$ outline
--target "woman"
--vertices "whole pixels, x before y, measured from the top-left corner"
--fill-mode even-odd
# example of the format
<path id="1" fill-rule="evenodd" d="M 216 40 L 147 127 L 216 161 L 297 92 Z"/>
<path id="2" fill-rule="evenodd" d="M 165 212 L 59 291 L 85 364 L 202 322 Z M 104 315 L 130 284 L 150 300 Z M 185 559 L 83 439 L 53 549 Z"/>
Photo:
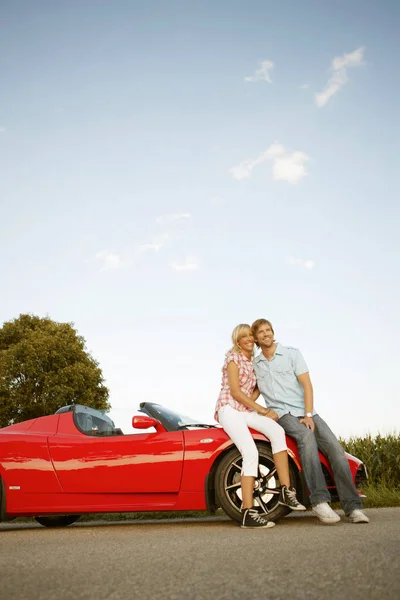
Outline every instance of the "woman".
<path id="1" fill-rule="evenodd" d="M 254 482 L 258 472 L 258 453 L 256 445 L 249 430 L 249 427 L 262 433 L 269 438 L 281 487 L 279 503 L 297 511 L 307 509 L 297 501 L 295 489 L 290 487 L 290 480 L 285 432 L 273 419 L 276 415 L 273 411 L 255 403 L 260 394 L 256 386 L 256 378 L 253 368 L 252 360 L 254 344 L 254 339 L 250 326 L 246 324 L 240 324 L 233 329 L 232 338 L 233 346 L 226 356 L 225 362 L 222 370 L 223 374 L 221 391 L 215 408 L 215 418 L 221 425 L 242 454 L 242 469 L 241 478 L 242 500 L 242 528 L 272 527 L 276 524 L 264 517 L 257 509 L 253 508 L 253 496 Z"/>

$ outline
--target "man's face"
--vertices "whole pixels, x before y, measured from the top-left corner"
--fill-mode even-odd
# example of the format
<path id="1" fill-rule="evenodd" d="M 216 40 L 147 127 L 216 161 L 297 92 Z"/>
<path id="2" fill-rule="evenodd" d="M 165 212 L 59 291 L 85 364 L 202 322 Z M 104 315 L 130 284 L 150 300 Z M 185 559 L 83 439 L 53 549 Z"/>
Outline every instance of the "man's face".
<path id="1" fill-rule="evenodd" d="M 269 324 L 265 324 L 260 326 L 256 334 L 255 333 L 255 338 L 258 343 L 260 347 L 269 348 L 273 345 L 274 341 L 274 334 Z"/>

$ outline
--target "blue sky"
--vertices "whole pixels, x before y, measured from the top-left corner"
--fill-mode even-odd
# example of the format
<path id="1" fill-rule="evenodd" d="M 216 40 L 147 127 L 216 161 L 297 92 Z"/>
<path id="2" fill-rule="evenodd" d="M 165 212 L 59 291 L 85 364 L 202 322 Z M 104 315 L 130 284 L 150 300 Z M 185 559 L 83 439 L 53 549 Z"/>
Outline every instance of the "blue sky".
<path id="1" fill-rule="evenodd" d="M 399 418 L 399 191 L 398 187 L 399 87 L 397 72 L 399 7 L 396 1 L 216 1 L 43 1 L 1 1 L 0 6 L 0 166 L 1 322 L 26 312 L 74 323 L 101 367 L 111 392 L 112 416 L 127 432 L 131 415 L 141 401 L 156 401 L 210 422 L 220 385 L 221 367 L 234 325 L 264 317 L 272 320 L 278 341 L 302 349 L 314 383 L 316 408 L 338 435 L 347 436 L 398 430 Z"/>

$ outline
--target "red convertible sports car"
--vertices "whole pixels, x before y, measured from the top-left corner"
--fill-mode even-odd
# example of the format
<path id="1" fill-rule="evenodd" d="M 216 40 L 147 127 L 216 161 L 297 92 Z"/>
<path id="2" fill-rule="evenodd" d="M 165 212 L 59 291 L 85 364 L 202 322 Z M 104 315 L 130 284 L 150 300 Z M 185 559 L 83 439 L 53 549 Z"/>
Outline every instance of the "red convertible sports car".
<path id="1" fill-rule="evenodd" d="M 241 456 L 226 433 L 218 426 L 202 424 L 157 404 L 145 402 L 141 404 L 139 414 L 133 417 L 132 426 L 141 432 L 124 435 L 105 413 L 80 405 L 61 407 L 56 414 L 27 421 L 0 429 L 0 520 L 8 520 L 21 516 L 33 516 L 41 525 L 58 526 L 72 524 L 82 513 L 200 510 L 215 511 L 219 506 L 234 520 L 240 521 L 241 495 L 240 482 Z M 275 521 L 287 514 L 288 509 L 278 504 L 279 483 L 273 461 L 270 443 L 262 434 L 252 432 L 259 448 L 260 466 L 254 492 L 255 503 Z M 297 447 L 289 436 L 287 440 L 290 457 L 290 474 L 300 502 L 306 503 L 308 498 Z M 357 487 L 366 479 L 365 466 L 355 457 L 347 455 L 353 479 Z M 333 500 L 337 497 L 331 469 L 326 457 L 321 454 L 320 459 Z"/>

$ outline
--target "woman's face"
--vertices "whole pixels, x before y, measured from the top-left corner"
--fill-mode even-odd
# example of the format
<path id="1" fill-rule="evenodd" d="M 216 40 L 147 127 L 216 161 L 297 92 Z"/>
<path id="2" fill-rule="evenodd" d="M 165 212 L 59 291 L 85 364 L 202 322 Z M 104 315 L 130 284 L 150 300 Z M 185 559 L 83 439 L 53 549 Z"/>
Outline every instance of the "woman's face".
<path id="1" fill-rule="evenodd" d="M 243 352 L 250 353 L 253 351 L 254 345 L 254 338 L 251 329 L 249 328 L 244 332 L 238 340 L 238 345 L 241 349 Z"/>

